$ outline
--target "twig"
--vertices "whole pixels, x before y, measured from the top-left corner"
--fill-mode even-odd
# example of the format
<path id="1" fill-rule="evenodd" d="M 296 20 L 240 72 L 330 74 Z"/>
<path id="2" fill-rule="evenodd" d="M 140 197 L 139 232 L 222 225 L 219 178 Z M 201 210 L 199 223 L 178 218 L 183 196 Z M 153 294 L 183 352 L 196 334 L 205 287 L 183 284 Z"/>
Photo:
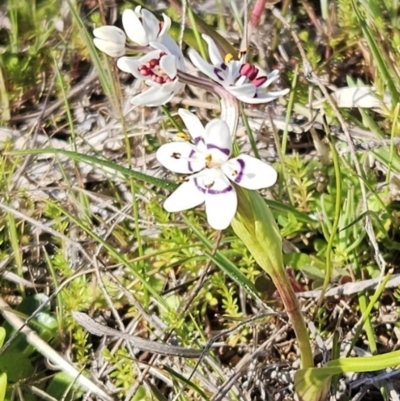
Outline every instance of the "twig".
<path id="1" fill-rule="evenodd" d="M 381 281 L 379 277 L 375 279 L 371 279 L 355 282 L 347 283 L 330 289 L 325 292 L 324 298 L 331 297 L 350 296 L 368 290 L 375 290 Z M 316 299 L 320 297 L 322 293 L 322 290 L 313 290 L 309 291 L 297 293 L 298 297 L 303 298 L 312 298 Z M 392 276 L 386 285 L 385 289 L 392 288 L 396 288 L 400 286 L 400 273 Z"/>
<path id="2" fill-rule="evenodd" d="M 187 358 L 197 358 L 201 355 L 202 351 L 183 347 L 160 343 L 153 341 L 144 339 L 140 337 L 116 330 L 98 323 L 88 315 L 84 313 L 73 311 L 72 315 L 76 321 L 90 333 L 99 336 L 107 336 L 124 339 L 132 344 L 140 350 L 162 355 L 175 356 Z"/>
<path id="3" fill-rule="evenodd" d="M 379 148 L 392 145 L 396 146 L 400 145 L 400 138 L 391 138 L 393 139 L 377 140 L 372 140 L 367 142 L 355 144 L 355 150 L 358 151 L 370 151 Z M 340 150 L 340 154 L 346 154 L 349 150 L 349 148 L 345 148 Z"/>

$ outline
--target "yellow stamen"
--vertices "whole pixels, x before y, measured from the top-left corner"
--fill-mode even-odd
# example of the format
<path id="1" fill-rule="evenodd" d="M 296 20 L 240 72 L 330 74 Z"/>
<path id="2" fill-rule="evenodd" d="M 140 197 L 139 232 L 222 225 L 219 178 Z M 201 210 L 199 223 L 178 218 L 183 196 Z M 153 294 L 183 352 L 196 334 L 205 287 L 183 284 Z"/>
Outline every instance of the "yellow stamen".
<path id="1" fill-rule="evenodd" d="M 224 58 L 225 63 L 228 63 L 234 59 L 234 57 L 231 53 L 227 53 Z"/>
<path id="2" fill-rule="evenodd" d="M 209 154 L 205 156 L 206 166 L 207 167 L 209 167 L 212 161 L 212 156 L 213 155 Z"/>
<path id="3" fill-rule="evenodd" d="M 191 139 L 190 135 L 187 134 L 183 132 L 178 132 L 177 135 L 177 137 L 186 141 L 190 141 Z"/>

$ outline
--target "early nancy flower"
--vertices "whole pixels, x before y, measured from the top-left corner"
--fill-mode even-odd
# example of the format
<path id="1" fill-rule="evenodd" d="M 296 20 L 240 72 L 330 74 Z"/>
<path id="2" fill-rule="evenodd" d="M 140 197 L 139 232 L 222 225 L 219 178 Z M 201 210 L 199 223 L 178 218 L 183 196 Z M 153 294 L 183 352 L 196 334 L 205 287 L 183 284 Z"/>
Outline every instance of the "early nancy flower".
<path id="1" fill-rule="evenodd" d="M 162 39 L 163 37 L 168 31 L 171 25 L 171 20 L 167 15 L 163 14 L 163 22 L 158 21 L 154 14 L 138 5 L 134 10 L 135 11 L 128 9 L 123 12 L 122 19 L 123 26 L 127 36 L 133 42 L 141 46 L 147 46 L 152 42 L 156 42 Z"/>
<path id="2" fill-rule="evenodd" d="M 255 190 L 272 186 L 276 182 L 277 173 L 273 167 L 255 158 L 244 154 L 231 159 L 232 141 L 228 126 L 223 120 L 217 119 L 212 120 L 204 127 L 198 118 L 192 113 L 183 109 L 179 109 L 179 114 L 183 120 L 189 132 L 192 142 L 174 142 L 163 145 L 158 149 L 156 156 L 159 162 L 168 169 L 174 172 L 184 174 L 190 174 L 174 193 L 168 197 L 164 204 L 164 208 L 169 212 L 176 212 L 186 210 L 197 206 L 205 202 L 205 206 L 208 223 L 212 228 L 220 230 L 227 228 L 235 215 L 237 207 L 237 196 L 233 183 L 251 190 Z"/>
<path id="3" fill-rule="evenodd" d="M 275 70 L 267 75 L 259 68 L 255 66 L 239 60 L 223 60 L 213 39 L 207 35 L 203 35 L 204 40 L 208 43 L 209 56 L 212 64 L 207 63 L 194 49 L 189 50 L 189 56 L 193 64 L 202 72 L 210 78 L 221 85 L 228 91 L 238 99 L 243 102 L 256 104 L 269 102 L 287 94 L 289 89 L 273 92 L 267 92 L 266 88 L 279 78 L 279 71 Z"/>
<path id="4" fill-rule="evenodd" d="M 149 11 L 138 5 L 134 11 L 129 9 L 124 11 L 122 17 L 122 22 L 124 30 L 113 26 L 105 26 L 97 28 L 93 31 L 95 38 L 94 43 L 100 50 L 113 57 L 118 57 L 125 54 L 126 36 L 135 44 L 145 48 L 157 42 L 162 43 L 165 47 L 170 47 L 172 52 L 175 52 L 177 45 L 168 34 L 169 29 L 171 25 L 171 20 L 167 15 L 163 14 L 163 22 L 161 22 Z"/>
<path id="5" fill-rule="evenodd" d="M 122 57 L 118 59 L 117 64 L 120 69 L 133 75 L 139 80 L 142 80 L 147 86 L 143 92 L 135 96 L 131 99 L 131 103 L 135 105 L 144 105 L 150 107 L 158 106 L 166 103 L 176 94 L 181 91 L 184 86 L 178 79 L 177 75 L 178 69 L 184 70 L 183 57 L 179 58 L 174 55 L 170 54 L 165 46 L 158 44 L 159 49 L 152 51 L 141 57 Z"/>
<path id="6" fill-rule="evenodd" d="M 96 47 L 101 51 L 112 57 L 117 57 L 121 56 L 125 54 L 125 50 L 126 36 L 123 30 L 117 27 L 116 26 L 106 26 L 100 27 L 93 30 L 93 33 L 95 37 L 93 41 Z"/>

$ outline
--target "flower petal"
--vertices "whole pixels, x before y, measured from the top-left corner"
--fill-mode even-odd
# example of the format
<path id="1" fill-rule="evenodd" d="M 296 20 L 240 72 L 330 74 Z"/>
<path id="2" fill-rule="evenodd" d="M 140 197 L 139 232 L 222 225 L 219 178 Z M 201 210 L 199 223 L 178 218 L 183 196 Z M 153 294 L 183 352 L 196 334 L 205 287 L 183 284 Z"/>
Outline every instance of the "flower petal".
<path id="1" fill-rule="evenodd" d="M 142 20 L 143 26 L 147 36 L 147 40 L 148 42 L 155 41 L 157 38 L 159 34 L 160 30 L 160 23 L 153 13 L 144 8 L 141 10 Z"/>
<path id="2" fill-rule="evenodd" d="M 119 28 L 112 26 L 104 26 L 92 30 L 95 37 L 93 41 L 96 47 L 103 52 L 112 57 L 117 57 L 121 56 L 125 54 L 125 47 L 126 37 L 124 32 Z"/>
<path id="3" fill-rule="evenodd" d="M 244 154 L 229 160 L 221 166 L 223 173 L 230 179 L 237 184 L 245 188 L 252 190 L 256 190 L 274 185 L 277 179 L 277 172 L 272 166 L 248 155 Z"/>
<path id="4" fill-rule="evenodd" d="M 130 99 L 131 104 L 139 106 L 156 107 L 164 104 L 170 101 L 173 96 L 178 93 L 183 89 L 184 85 L 178 81 L 176 79 L 175 81 L 161 85 L 152 81 L 146 81 L 146 84 L 150 86 L 150 88 L 139 94 Z"/>
<path id="5" fill-rule="evenodd" d="M 205 34 L 201 35 L 208 45 L 208 50 L 211 63 L 215 66 L 219 67 L 223 64 L 225 64 L 213 39 L 209 36 Z"/>
<path id="6" fill-rule="evenodd" d="M 221 177 L 215 180 L 214 185 L 207 189 L 205 196 L 205 205 L 208 224 L 213 228 L 217 230 L 222 230 L 228 227 L 232 220 L 237 210 L 237 196 L 234 188 L 227 178 L 221 175 Z"/>
<path id="7" fill-rule="evenodd" d="M 193 65 L 199 69 L 203 73 L 213 80 L 223 84 L 226 82 L 225 75 L 223 71 L 215 67 L 208 63 L 199 55 L 197 51 L 191 49 L 188 51 L 188 55 Z"/>
<path id="8" fill-rule="evenodd" d="M 238 60 L 231 60 L 228 64 L 228 70 L 227 81 L 232 84 L 233 84 L 240 75 L 240 69 L 243 63 Z"/>
<path id="9" fill-rule="evenodd" d="M 160 50 L 155 50 L 150 52 L 143 56 L 135 57 L 122 57 L 117 60 L 117 64 L 118 68 L 125 72 L 130 73 L 140 80 L 144 80 L 148 79 L 148 76 L 144 76 L 139 72 L 139 68 L 148 62 L 153 59 L 160 59 Z"/>
<path id="10" fill-rule="evenodd" d="M 149 42 L 145 29 L 136 12 L 129 9 L 125 9 L 122 16 L 122 21 L 125 32 L 128 37 L 131 41 L 140 45 L 141 46 L 147 46 Z M 137 7 L 136 7 L 135 11 L 139 8 Z M 140 11 L 140 5 L 139 9 Z"/>
<path id="11" fill-rule="evenodd" d="M 176 190 L 168 197 L 164 203 L 164 209 L 171 213 L 190 209 L 195 207 L 203 203 L 205 199 L 205 194 L 200 191 L 196 186 L 193 179 L 189 179 L 189 180 L 180 185 L 177 190 Z"/>
<path id="12" fill-rule="evenodd" d="M 163 13 L 162 15 L 163 17 L 163 21 L 161 24 L 161 29 L 159 33 L 159 37 L 161 37 L 166 34 L 167 34 L 171 26 L 171 20 L 167 15 Z"/>
<path id="13" fill-rule="evenodd" d="M 104 40 L 96 38 L 94 38 L 93 41 L 95 45 L 99 50 L 108 55 L 112 57 L 119 57 L 124 55 L 125 53 L 125 47 L 124 45 L 120 45 L 116 46 L 116 44 L 109 41 Z"/>
<path id="14" fill-rule="evenodd" d="M 197 147 L 187 142 L 172 142 L 163 145 L 157 150 L 156 157 L 159 162 L 166 168 L 174 172 L 184 174 L 188 174 L 200 171 L 205 167 L 205 159 L 203 154 L 198 151 Z"/>
<path id="15" fill-rule="evenodd" d="M 257 104 L 266 103 L 272 101 L 289 93 L 290 89 L 284 89 L 284 90 L 273 92 L 268 92 L 264 93 L 260 92 L 257 91 L 255 97 L 251 98 L 252 97 L 237 96 L 237 98 L 245 103 L 253 104 Z"/>
<path id="16" fill-rule="evenodd" d="M 139 68 L 142 64 L 143 65 L 142 61 L 140 57 L 132 57 L 124 56 L 126 57 L 122 57 L 117 60 L 117 65 L 119 69 L 123 71 L 131 74 L 135 76 L 137 79 L 142 80 L 147 79 L 147 77 L 145 77 L 139 72 Z"/>
<path id="17" fill-rule="evenodd" d="M 225 86 L 226 89 L 232 94 L 236 97 L 253 97 L 256 93 L 256 88 L 253 84 L 249 83 L 244 83 L 240 85 L 229 86 Z"/>
<path id="18" fill-rule="evenodd" d="M 270 73 L 267 76 L 266 74 L 267 79 L 263 84 L 258 87 L 260 88 L 265 88 L 269 86 L 278 79 L 279 79 L 280 73 L 278 69 L 274 70 Z M 265 76 L 265 74 L 261 75 L 264 76 Z"/>
<path id="19" fill-rule="evenodd" d="M 165 34 L 159 38 L 157 42 L 149 42 L 150 46 L 156 49 L 159 49 L 163 51 L 168 54 L 174 55 L 178 60 L 177 66 L 180 70 L 185 71 L 184 57 L 181 50 L 175 41 L 171 37 L 169 34 Z"/>
<path id="20" fill-rule="evenodd" d="M 203 125 L 197 116 L 189 111 L 181 108 L 178 111 L 179 116 L 181 117 L 192 139 L 194 144 L 200 148 L 200 150 L 203 146 L 205 151 L 205 143 L 206 131 Z"/>
<path id="21" fill-rule="evenodd" d="M 212 157 L 212 161 L 219 164 L 224 163 L 229 157 L 231 153 L 232 147 L 232 141 L 230 131 L 228 126 L 226 122 L 220 119 L 213 119 L 207 124 L 205 128 L 206 132 L 205 143 L 208 151 Z"/>
<path id="22" fill-rule="evenodd" d="M 169 78 L 173 79 L 175 78 L 177 74 L 176 61 L 176 57 L 172 55 L 165 55 L 161 57 L 160 62 L 160 66 L 162 70 L 166 73 Z"/>
<path id="23" fill-rule="evenodd" d="M 122 29 L 118 28 L 118 27 L 106 25 L 95 29 L 93 31 L 94 36 L 99 39 L 116 43 L 117 44 L 125 44 L 126 40 L 126 36 Z"/>

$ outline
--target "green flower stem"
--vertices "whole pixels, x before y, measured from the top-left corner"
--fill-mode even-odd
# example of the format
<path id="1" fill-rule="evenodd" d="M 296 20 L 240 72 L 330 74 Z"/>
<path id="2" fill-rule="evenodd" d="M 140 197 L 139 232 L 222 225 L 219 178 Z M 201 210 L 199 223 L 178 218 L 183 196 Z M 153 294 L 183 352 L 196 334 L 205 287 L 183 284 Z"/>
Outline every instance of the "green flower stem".
<path id="1" fill-rule="evenodd" d="M 300 353 L 302 368 L 310 367 L 314 367 L 313 357 L 308 333 L 298 300 L 295 292 L 282 265 L 269 265 L 269 274 L 278 291 L 293 327 L 297 340 Z"/>
<path id="2" fill-rule="evenodd" d="M 282 248 L 282 239 L 280 235 L 279 229 L 271 212 L 265 201 L 258 192 L 248 191 L 241 188 L 236 188 L 238 196 L 238 208 L 237 213 L 232 223 L 232 226 L 237 236 L 241 239 L 252 255 L 257 263 L 269 274 L 279 292 L 281 298 L 293 326 L 299 346 L 302 368 L 310 368 L 314 366 L 313 359 L 309 337 L 307 330 L 296 295 L 290 282 L 283 265 Z"/>

